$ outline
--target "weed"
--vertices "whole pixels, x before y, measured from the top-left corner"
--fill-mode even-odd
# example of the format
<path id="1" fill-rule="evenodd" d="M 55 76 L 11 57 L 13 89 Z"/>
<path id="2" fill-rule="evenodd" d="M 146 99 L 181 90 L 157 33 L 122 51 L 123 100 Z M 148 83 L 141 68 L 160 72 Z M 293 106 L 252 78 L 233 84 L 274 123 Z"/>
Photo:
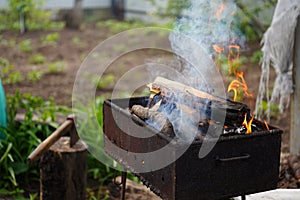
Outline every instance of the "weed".
<path id="1" fill-rule="evenodd" d="M 58 61 L 50 63 L 47 69 L 47 73 L 53 74 L 57 74 L 61 73 L 65 70 L 66 66 L 65 62 L 63 61 Z"/>
<path id="2" fill-rule="evenodd" d="M 80 47 L 85 47 L 86 45 L 86 43 L 80 40 L 80 38 L 76 36 L 75 36 L 73 37 L 72 38 L 72 43 L 77 46 Z"/>
<path id="3" fill-rule="evenodd" d="M 12 39 L 8 40 L 1 38 L 0 41 L 0 45 L 6 47 L 14 48 L 16 45 L 16 41 Z"/>
<path id="4" fill-rule="evenodd" d="M 7 77 L 6 76 L 3 80 L 4 83 L 7 84 L 17 84 L 23 81 L 24 79 L 23 75 L 19 72 L 14 72 L 10 73 Z"/>
<path id="5" fill-rule="evenodd" d="M 43 0 L 9 0 L 9 9 L 3 11 L 5 14 L 0 15 L 0 30 L 22 30 L 22 25 L 27 30 L 58 30 L 64 27 L 64 23 L 51 21 L 51 11 L 47 11 L 40 9 L 45 1 Z M 20 23 L 20 15 L 25 17 L 24 23 Z"/>
<path id="6" fill-rule="evenodd" d="M 34 83 L 40 80 L 41 80 L 42 77 L 44 73 L 44 71 L 40 70 L 33 70 L 35 71 L 31 71 L 27 73 L 27 77 L 29 81 Z"/>
<path id="7" fill-rule="evenodd" d="M 80 44 L 80 42 L 81 42 L 79 37 L 75 36 L 73 37 L 72 38 L 72 43 L 76 45 Z"/>
<path id="8" fill-rule="evenodd" d="M 224 74 L 226 76 L 230 76 L 236 74 L 236 72 L 240 70 L 240 68 L 247 60 L 247 58 L 243 56 L 240 57 L 235 59 L 230 62 L 228 62 L 228 57 L 222 54 L 220 55 L 218 55 L 215 60 L 216 65 L 221 69 L 222 74 Z"/>
<path id="9" fill-rule="evenodd" d="M 0 57 L 0 78 L 3 78 L 7 77 L 7 76 L 14 68 L 13 64 L 12 64 L 5 58 Z"/>
<path id="10" fill-rule="evenodd" d="M 55 105 L 52 100 L 44 101 L 43 99 L 34 97 L 29 94 L 21 94 L 17 91 L 14 95 L 7 95 L 7 128 L 1 128 L 1 131 L 5 134 L 5 138 L 0 140 L 0 169 L 1 173 L 0 186 L 0 193 L 2 194 L 15 195 L 22 194 L 24 191 L 20 189 L 20 184 L 30 184 L 30 182 L 38 179 L 38 163 L 30 164 L 27 161 L 27 157 L 37 146 L 43 140 L 53 131 L 53 127 L 46 123 L 46 120 L 54 121 L 56 113 L 64 113 L 68 112 L 68 109 Z M 16 122 L 15 119 L 17 113 L 20 108 L 25 114 L 24 120 Z M 41 122 L 34 121 L 33 116 L 37 115 Z M 34 194 L 30 196 L 33 198 Z"/>
<path id="11" fill-rule="evenodd" d="M 20 48 L 23 53 L 28 53 L 32 52 L 31 40 L 30 39 L 26 39 L 26 40 L 21 41 L 19 45 Z"/>
<path id="12" fill-rule="evenodd" d="M 115 80 L 115 76 L 112 74 L 106 74 L 108 75 L 103 75 L 101 78 L 101 80 L 97 80 L 99 79 L 96 75 L 92 80 L 92 82 L 96 84 L 97 84 L 97 88 L 100 89 L 111 87 L 113 86 Z"/>
<path id="13" fill-rule="evenodd" d="M 279 106 L 274 104 L 271 104 L 270 102 L 270 117 L 274 117 L 278 116 L 278 114 L 280 111 Z M 268 102 L 263 100 L 262 103 L 262 107 L 263 113 L 267 113 L 268 109 Z"/>
<path id="14" fill-rule="evenodd" d="M 51 33 L 41 37 L 41 41 L 43 45 L 49 45 L 56 46 L 58 41 L 60 37 L 59 33 L 55 32 L 57 33 Z"/>
<path id="15" fill-rule="evenodd" d="M 260 50 L 256 51 L 255 51 L 251 57 L 250 60 L 251 63 L 256 64 L 260 63 L 262 56 L 262 51 Z"/>
<path id="16" fill-rule="evenodd" d="M 36 54 L 32 55 L 29 57 L 29 60 L 32 65 L 33 64 L 41 64 L 45 63 L 46 59 L 46 58 L 43 54 L 39 53 Z"/>

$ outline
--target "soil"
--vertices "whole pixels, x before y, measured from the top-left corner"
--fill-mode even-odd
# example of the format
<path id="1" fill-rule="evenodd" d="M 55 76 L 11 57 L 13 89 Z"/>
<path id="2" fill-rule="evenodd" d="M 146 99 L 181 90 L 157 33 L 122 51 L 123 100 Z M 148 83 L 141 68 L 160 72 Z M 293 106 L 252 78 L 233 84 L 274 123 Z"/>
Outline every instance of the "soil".
<path id="1" fill-rule="evenodd" d="M 39 31 L 29 32 L 21 35 L 17 32 L 6 31 L 1 33 L 2 40 L 15 41 L 16 45 L 14 47 L 0 46 L 0 55 L 14 64 L 15 71 L 19 71 L 25 76 L 30 71 L 40 69 L 45 69 L 50 62 L 59 61 L 63 61 L 67 64 L 65 70 L 61 73 L 52 74 L 47 72 L 38 82 L 33 83 L 26 79 L 18 84 L 4 84 L 6 94 L 13 94 L 18 90 L 22 93 L 29 93 L 35 96 L 41 97 L 46 100 L 51 97 L 57 103 L 63 105 L 71 106 L 72 90 L 76 74 L 84 58 L 94 47 L 107 38 L 112 35 L 108 29 L 104 28 L 99 28 L 92 24 L 85 24 L 80 30 L 65 29 L 57 31 Z M 295 178 L 293 170 L 289 166 L 288 158 L 289 146 L 290 114 L 289 108 L 287 111 L 272 118 L 270 124 L 281 128 L 284 132 L 282 139 L 282 155 L 279 188 L 300 188 L 299 180 Z M 242 67 L 246 80 L 249 84 L 249 90 L 253 93 L 253 97 L 245 100 L 245 102 L 253 111 L 255 104 L 255 98 L 258 90 L 260 75 L 260 65 L 249 63 Z M 53 32 L 57 32 L 60 36 L 56 45 L 45 45 L 41 44 L 41 37 Z M 29 63 L 29 56 L 37 53 L 41 53 L 46 56 L 46 63 L 33 65 Z M 33 51 L 30 53 L 22 53 L 18 45 L 24 39 L 31 39 Z M 247 57 L 251 56 L 253 52 L 259 49 L 259 45 L 257 43 L 253 44 L 249 44 L 247 49 L 241 53 Z M 108 89 L 96 91 L 98 95 L 111 91 Z M 140 197 L 132 197 L 132 199 L 148 199 Z M 74 37 L 79 38 L 79 42 L 74 42 Z"/>

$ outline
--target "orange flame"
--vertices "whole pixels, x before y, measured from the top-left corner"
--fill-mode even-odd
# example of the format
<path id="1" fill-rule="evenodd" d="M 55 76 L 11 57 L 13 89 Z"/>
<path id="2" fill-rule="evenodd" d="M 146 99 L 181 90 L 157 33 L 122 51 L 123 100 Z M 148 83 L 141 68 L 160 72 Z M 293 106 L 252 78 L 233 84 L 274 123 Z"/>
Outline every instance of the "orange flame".
<path id="1" fill-rule="evenodd" d="M 267 122 L 264 120 L 264 123 L 268 131 L 270 130 Z"/>
<path id="2" fill-rule="evenodd" d="M 216 53 L 221 54 L 222 54 L 223 50 L 224 52 L 224 47 L 223 46 L 221 47 L 217 45 L 213 45 L 213 49 L 214 49 Z"/>
<path id="3" fill-rule="evenodd" d="M 229 45 L 228 48 L 229 49 L 228 56 L 228 64 L 231 65 L 229 64 L 235 62 L 233 61 L 239 58 L 240 56 L 240 46 L 236 45 Z"/>
<path id="4" fill-rule="evenodd" d="M 247 122 L 247 114 L 245 114 L 244 121 L 242 125 L 246 127 L 247 130 L 246 133 L 247 134 L 253 133 L 252 132 L 251 126 L 254 119 L 254 115 L 253 114 L 249 122 Z"/>
<path id="5" fill-rule="evenodd" d="M 216 13 L 216 17 L 220 22 L 221 18 L 221 15 L 225 8 L 225 6 L 224 5 L 220 5 L 220 6 Z"/>
<path id="6" fill-rule="evenodd" d="M 232 90 L 234 93 L 234 99 L 232 100 L 236 101 L 238 90 L 238 88 L 242 88 L 246 96 L 252 96 L 252 94 L 248 91 L 248 87 L 246 82 L 244 78 L 243 72 L 237 72 L 236 77 L 236 79 L 231 82 L 228 87 L 228 92 L 230 92 Z M 238 80 L 239 79 L 241 80 Z"/>

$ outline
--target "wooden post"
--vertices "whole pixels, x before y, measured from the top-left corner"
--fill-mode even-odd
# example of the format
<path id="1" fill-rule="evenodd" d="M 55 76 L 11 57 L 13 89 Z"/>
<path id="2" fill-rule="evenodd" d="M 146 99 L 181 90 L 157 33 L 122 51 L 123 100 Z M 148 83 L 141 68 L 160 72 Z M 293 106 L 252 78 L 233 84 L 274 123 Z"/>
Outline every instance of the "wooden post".
<path id="1" fill-rule="evenodd" d="M 43 200 L 66 199 L 79 200 L 85 200 L 86 189 L 87 159 L 87 149 L 85 144 L 79 139 L 76 144 L 70 147 L 70 137 L 61 137 L 57 142 L 52 145 L 48 151 L 44 153 L 40 161 L 40 199 Z"/>
<path id="2" fill-rule="evenodd" d="M 295 32 L 294 56 L 293 63 L 294 63 L 293 70 L 293 74 L 294 92 L 292 96 L 291 105 L 291 123 L 290 144 L 290 153 L 294 155 L 300 155 L 300 115 L 299 117 L 300 111 L 300 17 L 299 15 Z"/>

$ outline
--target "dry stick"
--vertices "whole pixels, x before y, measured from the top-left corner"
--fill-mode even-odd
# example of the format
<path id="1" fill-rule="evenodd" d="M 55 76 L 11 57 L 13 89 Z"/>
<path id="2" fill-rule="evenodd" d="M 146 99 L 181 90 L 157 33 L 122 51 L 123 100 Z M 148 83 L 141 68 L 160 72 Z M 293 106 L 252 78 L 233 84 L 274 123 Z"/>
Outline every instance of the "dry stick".
<path id="1" fill-rule="evenodd" d="M 37 147 L 33 152 L 29 155 L 28 160 L 31 162 L 38 160 L 42 155 L 45 151 L 46 151 L 60 138 L 66 133 L 71 130 L 71 129 L 74 125 L 74 123 L 72 119 L 69 119 L 66 121 L 54 132 Z"/>

